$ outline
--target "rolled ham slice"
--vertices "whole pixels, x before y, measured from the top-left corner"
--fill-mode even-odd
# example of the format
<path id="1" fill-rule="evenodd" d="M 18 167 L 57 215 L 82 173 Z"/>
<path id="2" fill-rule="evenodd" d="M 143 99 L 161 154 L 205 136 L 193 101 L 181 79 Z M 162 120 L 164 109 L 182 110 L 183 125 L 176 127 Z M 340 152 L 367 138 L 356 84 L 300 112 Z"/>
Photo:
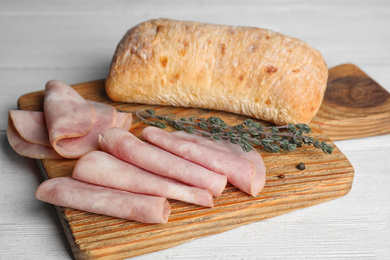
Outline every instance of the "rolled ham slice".
<path id="1" fill-rule="evenodd" d="M 7 137 L 10 145 L 20 155 L 32 158 L 41 159 L 58 159 L 62 158 L 51 146 L 46 128 L 46 124 L 44 114 L 43 112 L 36 111 L 32 111 L 10 110 L 9 113 L 7 131 Z"/>
<path id="2" fill-rule="evenodd" d="M 79 159 L 74 167 L 72 177 L 78 180 L 102 186 L 129 191 L 130 192 L 164 197 L 207 207 L 213 207 L 213 196 L 209 190 L 189 186 L 175 180 L 158 175 L 147 171 L 119 159 L 107 153 L 100 151 L 93 151 L 86 154 Z"/>
<path id="3" fill-rule="evenodd" d="M 167 177 L 178 180 L 192 186 L 210 190 L 212 194 L 216 197 L 220 195 L 226 186 L 227 180 L 226 176 L 214 172 L 168 152 L 156 146 L 143 141 L 139 139 L 129 132 L 118 128 L 109 128 L 99 140 L 100 148 L 104 151 L 111 154 L 120 159 L 135 165 L 148 171 Z"/>
<path id="4" fill-rule="evenodd" d="M 257 151 L 253 150 L 249 152 L 244 152 L 239 145 L 233 144 L 229 141 L 225 140 L 219 141 L 193 134 L 189 134 L 183 131 L 179 131 L 170 133 L 159 128 L 150 126 L 144 129 L 141 134 L 144 139 L 176 155 L 205 167 L 211 170 L 227 176 L 228 182 L 245 192 L 253 196 L 257 196 L 264 186 L 266 178 L 266 173 L 264 163 L 260 155 Z"/>
<path id="5" fill-rule="evenodd" d="M 101 214 L 115 217 L 125 219 L 137 221 L 144 223 L 166 223 L 170 214 L 170 206 L 166 198 L 132 193 L 121 190 L 112 189 L 79 181 L 69 177 L 59 177 L 44 181 L 37 189 L 35 195 L 37 199 L 46 202 L 59 206 L 68 207 L 93 213 Z"/>

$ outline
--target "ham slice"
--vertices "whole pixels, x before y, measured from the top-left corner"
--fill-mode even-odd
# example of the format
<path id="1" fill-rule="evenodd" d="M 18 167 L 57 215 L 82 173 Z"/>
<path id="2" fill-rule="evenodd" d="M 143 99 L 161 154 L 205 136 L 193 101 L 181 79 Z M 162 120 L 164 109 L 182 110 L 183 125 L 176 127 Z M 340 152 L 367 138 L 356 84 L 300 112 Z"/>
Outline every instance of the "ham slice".
<path id="1" fill-rule="evenodd" d="M 100 151 L 93 151 L 86 154 L 79 159 L 76 164 L 73 171 L 72 177 L 78 180 L 102 186 L 124 190 L 131 192 L 164 197 L 207 207 L 213 207 L 213 197 L 209 190 L 189 186 L 177 181 L 149 172 L 138 167 L 123 161 L 107 153 Z"/>
<path id="2" fill-rule="evenodd" d="M 37 159 L 79 158 L 87 152 L 99 149 L 99 143 L 98 136 L 111 127 L 119 127 L 127 131 L 132 127 L 132 113 L 119 112 L 113 107 L 106 104 L 86 100 L 82 97 L 70 86 L 60 81 L 49 81 L 46 86 L 44 96 L 44 112 L 34 111 L 30 111 L 10 110 L 7 134 L 9 142 L 15 151 L 21 155 Z"/>
<path id="3" fill-rule="evenodd" d="M 116 111 L 114 107 L 102 103 L 94 102 L 89 102 L 82 97 L 70 86 L 60 81 L 48 81 L 45 89 L 44 102 L 44 108 L 50 142 L 54 149 L 62 156 L 68 158 L 78 158 L 90 151 L 98 149 L 98 135 L 105 131 L 110 127 L 116 126 Z"/>
<path id="4" fill-rule="evenodd" d="M 59 206 L 72 208 L 89 212 L 111 216 L 125 219 L 138 221 L 144 223 L 166 223 L 170 214 L 170 206 L 166 198 L 132 193 L 91 184 L 79 181 L 69 177 L 59 177 L 44 181 L 37 189 L 35 195 L 37 199 L 46 202 Z"/>
<path id="5" fill-rule="evenodd" d="M 49 139 L 48 132 L 42 130 L 46 130 L 46 124 L 45 120 L 44 113 L 39 111 L 29 111 L 13 110 L 9 110 L 9 117 L 12 121 L 12 123 L 20 136 L 25 140 L 29 142 L 49 147 L 51 146 Z"/>
<path id="6" fill-rule="evenodd" d="M 123 129 L 127 131 L 128 131 L 131 129 L 132 123 L 132 114 L 127 112 L 117 112 L 116 128 L 117 127 Z"/>
<path id="7" fill-rule="evenodd" d="M 46 85 L 44 95 L 44 111 L 51 144 L 55 147 L 57 142 L 67 136 L 67 138 L 85 136 L 92 128 L 95 122 L 96 112 L 94 106 L 83 98 L 80 94 L 71 87 L 65 83 L 57 80 L 51 80 Z"/>
<path id="8" fill-rule="evenodd" d="M 8 119 L 7 136 L 9 142 L 12 148 L 20 155 L 32 158 L 41 159 L 58 159 L 62 158 L 51 146 L 46 128 L 45 118 L 43 112 L 36 111 L 32 111 L 10 110 Z"/>
<path id="9" fill-rule="evenodd" d="M 104 151 L 111 154 L 120 159 L 128 162 L 146 170 L 167 177 L 178 180 L 192 186 L 210 190 L 214 197 L 219 196 L 225 188 L 227 181 L 226 176 L 211 171 L 201 166 L 179 157 L 160 148 L 139 139 L 129 132 L 118 128 L 109 128 L 99 140 L 100 148 Z"/>
<path id="10" fill-rule="evenodd" d="M 233 144 L 227 140 L 217 141 L 197 135 L 188 133 L 181 131 L 170 133 L 159 128 L 150 126 L 144 129 L 141 134 L 144 139 L 176 155 L 203 166 L 211 170 L 227 176 L 228 182 L 245 192 L 253 196 L 257 196 L 264 186 L 266 178 L 266 172 L 263 160 L 258 152 L 254 150 L 245 153 L 238 144 Z"/>
<path id="11" fill-rule="evenodd" d="M 80 136 L 73 137 L 64 133 L 68 130 L 70 134 L 77 125 L 73 125 L 71 121 L 73 119 L 69 114 L 67 117 L 69 121 L 66 127 L 66 131 L 63 127 L 63 135 L 51 140 L 51 142 L 55 150 L 64 157 L 69 158 L 79 158 L 86 153 L 90 151 L 99 149 L 98 136 L 109 128 L 116 126 L 116 111 L 114 107 L 102 103 L 94 102 L 90 102 L 93 106 L 96 113 L 95 121 L 91 129 Z M 55 135 L 49 127 L 49 136 Z"/>

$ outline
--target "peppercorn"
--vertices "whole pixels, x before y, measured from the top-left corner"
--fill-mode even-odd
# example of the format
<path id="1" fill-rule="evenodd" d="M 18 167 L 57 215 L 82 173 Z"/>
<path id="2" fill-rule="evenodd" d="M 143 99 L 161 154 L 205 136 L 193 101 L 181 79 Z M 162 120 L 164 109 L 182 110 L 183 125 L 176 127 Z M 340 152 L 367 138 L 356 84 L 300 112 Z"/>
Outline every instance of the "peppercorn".
<path id="1" fill-rule="evenodd" d="M 301 162 L 296 166 L 299 170 L 305 170 L 305 164 Z"/>

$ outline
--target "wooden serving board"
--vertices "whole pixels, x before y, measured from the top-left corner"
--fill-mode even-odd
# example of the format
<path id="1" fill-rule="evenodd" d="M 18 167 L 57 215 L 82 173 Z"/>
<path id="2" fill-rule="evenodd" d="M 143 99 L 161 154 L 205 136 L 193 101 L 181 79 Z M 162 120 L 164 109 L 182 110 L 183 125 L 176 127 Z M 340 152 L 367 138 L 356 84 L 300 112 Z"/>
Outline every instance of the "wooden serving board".
<path id="1" fill-rule="evenodd" d="M 175 246 L 194 239 L 218 233 L 253 222 L 273 217 L 340 197 L 348 193 L 352 186 L 354 171 L 350 162 L 337 147 L 331 155 L 326 155 L 321 151 L 312 147 L 302 147 L 293 152 L 270 153 L 260 150 L 267 168 L 267 180 L 264 190 L 256 197 L 252 197 L 240 191 L 229 184 L 221 196 L 215 199 L 215 207 L 205 208 L 177 201 L 170 200 L 172 212 L 167 224 L 145 224 L 81 211 L 68 208 L 56 207 L 59 216 L 76 259 L 121 259 L 148 253 Z M 175 114 L 179 116 L 194 116 L 205 117 L 216 115 L 233 125 L 247 118 L 235 114 L 199 109 L 191 109 L 119 103 L 112 102 L 106 95 L 104 89 L 104 79 L 91 82 L 78 84 L 73 86 L 79 93 L 87 99 L 110 104 L 121 110 L 132 112 L 149 107 L 156 109 L 159 114 Z M 335 139 L 358 136 L 354 131 L 352 136 L 344 135 L 343 124 L 350 126 L 349 119 L 338 118 L 338 127 L 334 130 L 332 126 L 337 115 L 332 115 L 336 110 L 331 109 L 335 101 L 331 98 L 327 97 L 319 115 L 311 125 L 313 132 L 312 136 L 333 144 L 329 137 L 320 130 L 322 129 Z M 331 88 L 343 87 L 351 82 L 361 84 L 367 82 L 368 76 L 360 75 L 356 76 L 356 67 L 352 65 L 343 65 L 330 70 Z M 38 165 L 45 179 L 70 175 L 76 160 L 39 160 Z M 18 101 L 19 108 L 25 110 L 42 110 L 43 91 L 23 95 Z M 135 117 L 134 124 L 131 132 L 138 136 L 145 126 Z M 306 169 L 301 171 L 295 167 L 301 162 L 305 163 Z M 389 107 L 389 98 L 381 105 Z M 388 110 L 385 122 L 389 122 Z M 382 131 L 376 134 L 387 133 Z"/>
<path id="2" fill-rule="evenodd" d="M 323 102 L 318 113 L 310 124 L 319 128 L 333 140 L 340 140 L 349 139 L 372 136 L 390 133 L 390 94 L 382 87 L 356 66 L 352 64 L 343 64 L 329 70 L 329 75 L 328 84 Z"/>

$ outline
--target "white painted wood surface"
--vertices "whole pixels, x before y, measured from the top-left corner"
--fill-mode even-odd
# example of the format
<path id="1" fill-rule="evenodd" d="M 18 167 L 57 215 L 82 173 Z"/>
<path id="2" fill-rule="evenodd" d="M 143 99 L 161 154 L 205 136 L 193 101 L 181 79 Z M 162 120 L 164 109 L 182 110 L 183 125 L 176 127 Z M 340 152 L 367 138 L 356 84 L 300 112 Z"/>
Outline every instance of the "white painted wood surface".
<path id="1" fill-rule="evenodd" d="M 330 67 L 345 63 L 354 63 L 390 92 L 390 0 L 347 1 L 339 0 L 313 1 L 290 1 L 284 0 L 270 1 L 178 1 L 75 1 L 39 1 L 1 0 L 0 5 L 0 74 L 1 86 L 0 105 L 1 109 L 0 126 L 1 141 L 0 164 L 0 259 L 71 259 L 72 255 L 53 207 L 34 199 L 34 193 L 41 180 L 35 161 L 18 156 L 9 146 L 6 136 L 7 113 L 9 109 L 16 109 L 17 98 L 22 94 L 43 89 L 45 83 L 51 79 L 60 79 L 70 84 L 98 79 L 106 77 L 111 57 L 118 41 L 127 29 L 144 20 L 161 17 L 237 25 L 244 25 L 268 28 L 302 39 L 321 51 Z M 195 240 L 173 248 L 134 258 L 139 259 L 370 259 L 390 259 L 390 135 L 335 142 L 355 167 L 355 177 L 352 191 L 346 196 L 329 202 L 235 229 L 224 233 Z"/>

